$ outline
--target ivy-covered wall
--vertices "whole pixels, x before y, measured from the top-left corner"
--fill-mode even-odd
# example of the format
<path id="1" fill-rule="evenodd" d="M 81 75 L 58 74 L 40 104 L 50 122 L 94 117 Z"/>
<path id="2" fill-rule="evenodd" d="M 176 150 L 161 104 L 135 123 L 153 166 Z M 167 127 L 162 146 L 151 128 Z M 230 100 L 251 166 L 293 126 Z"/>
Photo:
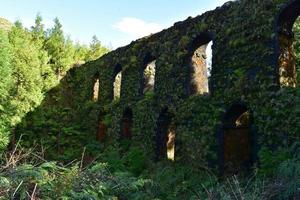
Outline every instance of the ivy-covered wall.
<path id="1" fill-rule="evenodd" d="M 256 136 L 254 149 L 257 152 L 265 147 L 270 151 L 274 151 L 281 146 L 287 145 L 300 138 L 300 92 L 299 85 L 295 88 L 280 86 L 278 68 L 278 22 L 279 14 L 290 4 L 299 0 L 242 0 L 233 2 L 229 2 L 220 7 L 194 18 L 189 18 L 184 21 L 175 23 L 172 27 L 161 32 L 135 41 L 127 46 L 119 48 L 94 61 L 88 63 L 80 67 L 71 69 L 58 87 L 52 90 L 39 108 L 28 115 L 16 131 L 22 136 L 25 144 L 32 146 L 33 137 L 36 144 L 52 150 L 48 157 L 68 160 L 78 157 L 86 146 L 86 155 L 95 156 L 101 152 L 109 151 L 113 148 L 125 148 L 120 138 L 122 118 L 125 109 L 130 108 L 133 114 L 132 123 L 131 148 L 140 148 L 150 160 L 155 160 L 157 121 L 160 115 L 166 108 L 173 115 L 176 129 L 176 142 L 175 161 L 200 167 L 215 166 L 219 163 L 220 141 L 219 133 L 222 128 L 223 115 L 233 104 L 242 103 L 251 111 L 252 119 L 251 129 Z M 190 70 L 190 61 L 195 49 L 209 40 L 213 40 L 213 51 L 211 76 L 209 83 L 211 91 L 209 95 L 195 95 L 190 90 L 191 77 Z M 149 61 L 149 57 L 156 60 L 155 84 L 154 91 L 143 95 L 143 71 Z M 122 70 L 121 95 L 119 100 L 113 101 L 113 88 L 114 76 Z M 106 126 L 105 141 L 96 141 L 99 119 L 103 119 Z M 92 98 L 95 76 L 98 72 L 100 81 L 99 100 L 95 103 Z"/>

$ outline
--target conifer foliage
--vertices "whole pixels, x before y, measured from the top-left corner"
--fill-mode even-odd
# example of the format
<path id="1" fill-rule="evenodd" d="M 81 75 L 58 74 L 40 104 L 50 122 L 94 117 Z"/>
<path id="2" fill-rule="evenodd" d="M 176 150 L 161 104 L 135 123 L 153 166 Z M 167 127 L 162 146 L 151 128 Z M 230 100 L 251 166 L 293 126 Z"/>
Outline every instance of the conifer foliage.
<path id="1" fill-rule="evenodd" d="M 40 14 L 38 14 L 35 20 L 35 25 L 30 28 L 23 27 L 22 23 L 18 21 L 13 25 L 9 26 L 11 28 L 0 28 L 0 79 L 1 77 L 0 87 L 0 152 L 5 149 L 9 141 L 9 135 L 13 138 L 14 128 L 28 112 L 40 105 L 47 91 L 56 86 L 70 68 L 74 66 L 78 66 L 84 62 L 93 60 L 108 52 L 108 48 L 102 46 L 100 41 L 94 36 L 89 46 L 78 43 L 74 44 L 70 37 L 65 35 L 61 24 L 58 18 L 54 19 L 54 26 L 46 31 Z"/>

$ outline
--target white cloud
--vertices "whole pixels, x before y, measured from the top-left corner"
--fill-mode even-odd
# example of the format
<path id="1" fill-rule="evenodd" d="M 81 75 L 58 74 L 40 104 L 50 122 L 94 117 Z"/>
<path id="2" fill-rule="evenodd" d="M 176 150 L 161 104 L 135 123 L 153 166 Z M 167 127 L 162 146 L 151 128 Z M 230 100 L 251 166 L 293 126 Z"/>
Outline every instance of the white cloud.
<path id="1" fill-rule="evenodd" d="M 151 33 L 155 33 L 160 31 L 164 28 L 159 24 L 151 22 L 147 22 L 143 20 L 137 18 L 129 17 L 125 17 L 120 20 L 120 21 L 113 25 L 113 27 L 120 31 L 120 32 L 125 33 L 134 38 L 135 39 L 146 36 L 150 35 Z"/>

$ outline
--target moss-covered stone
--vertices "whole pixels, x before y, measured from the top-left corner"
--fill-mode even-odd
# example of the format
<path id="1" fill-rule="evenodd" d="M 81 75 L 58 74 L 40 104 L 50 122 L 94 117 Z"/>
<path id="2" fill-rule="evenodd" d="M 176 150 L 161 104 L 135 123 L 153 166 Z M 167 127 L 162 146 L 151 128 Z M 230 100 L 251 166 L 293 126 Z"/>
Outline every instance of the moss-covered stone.
<path id="1" fill-rule="evenodd" d="M 98 60 L 88 63 L 81 67 L 72 69 L 64 79 L 58 88 L 50 92 L 42 106 L 30 116 L 43 115 L 47 124 L 34 124 L 30 126 L 24 122 L 18 131 L 26 137 L 33 137 L 38 141 L 48 141 L 44 145 L 55 151 L 58 143 L 65 148 L 58 153 L 71 152 L 63 159 L 70 159 L 78 156 L 84 146 L 91 146 L 87 150 L 96 154 L 111 145 L 117 147 L 119 146 L 121 127 L 121 119 L 125 108 L 131 108 L 133 113 L 132 133 L 131 144 L 144 150 L 150 159 L 154 158 L 156 143 L 155 139 L 157 122 L 160 112 L 166 108 L 175 116 L 176 132 L 176 160 L 180 163 L 195 165 L 200 167 L 219 162 L 217 131 L 222 127 L 222 117 L 227 109 L 237 102 L 243 102 L 251 112 L 253 119 L 252 128 L 256 133 L 257 137 L 256 148 L 263 146 L 273 149 L 299 139 L 300 130 L 300 92 L 299 85 L 295 88 L 280 87 L 279 83 L 278 62 L 278 15 L 289 5 L 300 1 L 276 0 L 241 0 L 227 3 L 222 6 L 194 18 L 189 18 L 185 21 L 179 22 L 172 27 L 161 32 L 138 40 L 125 47 L 120 48 L 105 55 Z M 189 66 L 190 57 L 193 53 L 191 47 L 199 45 L 203 33 L 209 35 L 214 42 L 209 96 L 192 95 L 189 89 L 191 84 Z M 143 83 L 143 71 L 148 63 L 144 62 L 150 54 L 156 61 L 155 84 L 154 92 L 149 95 L 143 95 L 141 88 Z M 98 124 L 99 113 L 105 113 L 107 124 L 107 137 L 104 143 L 99 144 L 95 141 Z M 122 69 L 121 99 L 117 102 L 113 102 L 113 81 L 118 69 Z M 100 85 L 98 102 L 92 102 L 92 96 L 95 73 L 99 73 Z"/>

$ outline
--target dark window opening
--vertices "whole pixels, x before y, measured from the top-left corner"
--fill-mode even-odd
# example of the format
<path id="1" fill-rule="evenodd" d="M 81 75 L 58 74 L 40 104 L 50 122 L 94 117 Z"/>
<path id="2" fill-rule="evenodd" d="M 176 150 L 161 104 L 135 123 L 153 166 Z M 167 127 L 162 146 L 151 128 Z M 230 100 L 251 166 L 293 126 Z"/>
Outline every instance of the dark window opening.
<path id="1" fill-rule="evenodd" d="M 299 72 L 299 68 L 300 60 L 300 20 L 298 16 L 300 15 L 300 1 L 296 1 L 292 3 L 287 7 L 283 10 L 279 16 L 277 29 L 278 29 L 279 56 L 278 60 L 279 80 L 281 86 L 296 87 L 299 77 L 297 77 L 297 69 Z"/>
<path id="2" fill-rule="evenodd" d="M 242 171 L 249 170 L 253 162 L 253 155 L 252 157 L 253 146 L 252 142 L 253 135 L 251 135 L 250 122 L 250 111 L 243 105 L 238 104 L 234 105 L 226 112 L 223 123 L 223 147 L 222 151 L 223 161 L 223 171 L 225 175 L 227 174 L 231 175 Z"/>
<path id="3" fill-rule="evenodd" d="M 206 34 L 201 34 L 193 43 L 191 49 L 192 54 L 191 57 L 190 64 L 190 68 L 191 86 L 190 91 L 191 89 L 191 94 L 209 94 L 209 80 L 211 75 L 212 61 L 212 48 L 213 42 L 210 36 Z"/>
<path id="4" fill-rule="evenodd" d="M 132 135 L 132 116 L 133 118 L 132 110 L 130 108 L 126 108 L 123 114 L 122 120 L 121 123 L 121 138 L 124 139 L 130 139 Z"/>
<path id="5" fill-rule="evenodd" d="M 157 160 L 168 158 L 166 159 L 170 160 L 174 161 L 175 157 L 175 139 L 176 135 L 175 130 L 175 126 L 173 118 L 174 118 L 172 114 L 171 114 L 165 109 L 160 115 L 158 119 L 157 125 L 156 142 L 157 143 L 156 147 L 157 154 L 156 152 Z"/>
<path id="6" fill-rule="evenodd" d="M 102 142 L 105 140 L 106 134 L 107 128 L 106 130 L 106 125 L 104 119 L 105 114 L 104 116 L 104 114 L 100 114 L 99 117 L 98 124 L 98 128 L 96 137 L 97 141 Z"/>

